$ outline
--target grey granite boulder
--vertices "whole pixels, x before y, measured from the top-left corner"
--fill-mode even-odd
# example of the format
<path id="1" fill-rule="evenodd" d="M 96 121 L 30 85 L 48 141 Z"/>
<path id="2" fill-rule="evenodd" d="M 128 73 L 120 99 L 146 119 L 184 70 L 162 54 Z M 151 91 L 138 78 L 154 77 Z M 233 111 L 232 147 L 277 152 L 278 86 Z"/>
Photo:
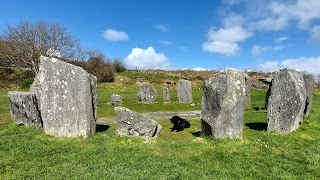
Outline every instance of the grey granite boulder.
<path id="1" fill-rule="evenodd" d="M 289 133 L 297 129 L 300 123 L 303 119 L 306 97 L 306 91 L 305 84 L 302 73 L 292 69 L 283 69 L 277 72 L 272 81 L 269 94 L 267 110 L 268 112 L 268 131 L 276 131 L 284 133 Z"/>
<path id="2" fill-rule="evenodd" d="M 152 119 L 150 117 L 144 116 L 136 112 L 135 112 L 123 107 L 115 107 L 116 117 L 116 125 L 117 133 L 120 135 L 148 138 L 153 138 L 158 137 L 159 133 L 162 128 L 162 126 Z"/>
<path id="3" fill-rule="evenodd" d="M 122 104 L 122 97 L 120 95 L 116 94 L 112 94 L 111 97 L 110 101 L 111 105 L 116 106 L 118 106 Z"/>
<path id="4" fill-rule="evenodd" d="M 244 113 L 244 109 L 246 97 L 246 78 L 243 72 L 239 70 L 227 68 L 225 70 L 218 73 L 213 77 L 209 79 L 204 82 L 202 101 L 201 119 L 202 129 L 204 134 L 212 136 L 215 138 L 242 138 L 242 134 Z"/>
<path id="5" fill-rule="evenodd" d="M 163 102 L 166 103 L 170 103 L 170 92 L 168 87 L 163 87 Z"/>
<path id="6" fill-rule="evenodd" d="M 315 79 L 313 75 L 311 74 L 304 73 L 303 76 L 305 82 L 306 90 L 306 101 L 304 113 L 306 117 L 308 117 L 310 113 L 312 106 L 312 101 L 314 89 Z"/>
<path id="7" fill-rule="evenodd" d="M 27 92 L 9 91 L 9 97 L 11 110 L 10 111 L 12 117 L 15 123 L 20 125 L 20 124 L 28 126 L 31 126 L 42 127 L 42 123 L 40 114 L 37 103 L 36 96 L 34 93 Z"/>
<path id="8" fill-rule="evenodd" d="M 40 88 L 38 95 L 40 103 L 41 115 L 43 121 L 43 125 L 45 133 L 55 136 L 66 137 L 87 137 L 91 136 L 95 133 L 97 114 L 98 95 L 97 90 L 97 82 L 96 77 L 86 72 L 83 68 L 58 60 L 58 59 L 41 56 L 39 72 L 36 77 L 39 84 L 33 85 Z"/>
<path id="9" fill-rule="evenodd" d="M 178 82 L 177 89 L 178 102 L 181 103 L 189 103 L 193 102 L 192 96 L 192 92 L 191 81 L 187 80 L 180 79 Z"/>
<path id="10" fill-rule="evenodd" d="M 144 103 L 153 103 L 157 101 L 157 92 L 152 85 L 146 82 L 143 82 L 137 95 L 138 97 L 138 101 Z"/>

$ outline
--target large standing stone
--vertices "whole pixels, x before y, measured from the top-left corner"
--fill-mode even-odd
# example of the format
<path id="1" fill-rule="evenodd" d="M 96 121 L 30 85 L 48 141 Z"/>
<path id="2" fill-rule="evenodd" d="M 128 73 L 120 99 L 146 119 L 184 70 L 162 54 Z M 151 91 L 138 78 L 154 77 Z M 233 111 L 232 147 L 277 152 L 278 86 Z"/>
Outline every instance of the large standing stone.
<path id="1" fill-rule="evenodd" d="M 40 114 L 37 102 L 35 93 L 25 92 L 9 91 L 9 96 L 11 108 L 10 112 L 13 119 L 16 124 L 22 124 L 27 126 L 31 126 L 42 127 L 42 123 Z"/>
<path id="2" fill-rule="evenodd" d="M 191 82 L 187 80 L 180 79 L 178 82 L 177 89 L 178 102 L 181 103 L 189 103 L 193 102 L 192 95 L 192 93 Z"/>
<path id="3" fill-rule="evenodd" d="M 168 87 L 163 87 L 163 102 L 166 103 L 170 103 L 170 92 Z"/>
<path id="4" fill-rule="evenodd" d="M 98 102 L 97 83 L 96 77 L 86 72 L 83 68 L 52 58 L 41 56 L 39 72 L 37 76 L 39 85 L 34 85 L 40 87 L 39 96 L 41 115 L 43 121 L 43 125 L 45 133 L 56 136 L 69 137 L 77 137 L 79 136 L 88 137 L 94 134 L 96 126 L 95 122 L 97 118 L 97 106 Z"/>
<path id="5" fill-rule="evenodd" d="M 116 117 L 116 125 L 117 133 L 120 135 L 132 136 L 148 138 L 153 138 L 158 136 L 162 127 L 162 126 L 152 119 L 148 117 L 142 115 L 138 113 L 122 107 L 115 107 Z"/>
<path id="6" fill-rule="evenodd" d="M 202 126 L 203 133 L 207 135 L 211 135 L 216 138 L 242 138 L 242 130 L 244 114 L 244 110 L 246 95 L 246 81 L 244 73 L 238 70 L 227 68 L 225 70 L 220 72 L 213 77 L 207 80 L 205 80 L 203 89 L 202 104 L 201 118 Z"/>
<path id="7" fill-rule="evenodd" d="M 277 72 L 272 81 L 271 85 L 270 94 L 268 100 L 268 129 L 270 131 L 276 131 L 280 132 L 287 133 L 291 132 L 297 129 L 300 122 L 302 121 L 304 113 L 306 96 L 306 90 L 304 81 L 302 73 L 292 69 L 283 69 Z"/>
<path id="8" fill-rule="evenodd" d="M 306 117 L 308 117 L 310 113 L 312 106 L 312 101 L 314 89 L 315 79 L 313 75 L 312 74 L 308 74 L 304 73 L 303 76 L 305 82 L 306 90 L 306 101 L 304 113 Z"/>
<path id="9" fill-rule="evenodd" d="M 122 99 L 120 95 L 116 94 L 112 94 L 111 96 L 110 103 L 111 101 L 111 105 L 116 106 L 118 106 L 122 104 Z"/>
<path id="10" fill-rule="evenodd" d="M 138 97 L 138 101 L 144 103 L 152 103 L 156 102 L 157 98 L 157 92 L 153 87 L 152 85 L 146 82 L 143 82 L 137 95 Z"/>
<path id="11" fill-rule="evenodd" d="M 246 94 L 245 92 L 246 97 L 245 102 L 245 106 L 250 106 L 251 104 L 251 84 L 250 77 L 245 73 L 243 73 L 245 78 L 246 90 Z"/>

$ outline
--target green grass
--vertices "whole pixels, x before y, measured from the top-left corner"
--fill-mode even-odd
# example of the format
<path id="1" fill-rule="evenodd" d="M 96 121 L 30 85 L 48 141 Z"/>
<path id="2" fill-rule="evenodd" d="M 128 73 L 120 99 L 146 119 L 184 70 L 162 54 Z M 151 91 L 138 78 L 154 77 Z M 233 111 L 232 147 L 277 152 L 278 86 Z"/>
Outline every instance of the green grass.
<path id="1" fill-rule="evenodd" d="M 263 130 L 267 122 L 266 111 L 259 108 L 264 106 L 266 91 L 252 89 L 252 106 L 246 108 L 242 140 L 217 140 L 207 137 L 198 136 L 197 132 L 201 131 L 199 119 L 190 119 L 191 127 L 181 132 L 170 132 L 172 126 L 168 120 L 164 119 L 157 120 L 163 127 L 158 139 L 148 140 L 134 138 L 120 137 L 115 134 L 115 127 L 112 123 L 108 130 L 97 134 L 89 139 L 75 138 L 57 138 L 47 135 L 40 129 L 14 125 L 9 113 L 9 103 L 6 89 L 0 89 L 0 179 L 320 179 L 320 92 L 316 91 L 313 101 L 313 107 L 310 117 L 306 119 L 299 129 L 290 134 L 280 134 Z M 112 84 L 99 86 L 99 117 L 114 117 L 113 107 L 107 104 L 112 93 L 120 94 L 123 98 L 123 106 L 138 112 L 163 111 L 200 110 L 200 105 L 192 107 L 188 104 L 180 104 L 174 103 L 166 105 L 162 103 L 162 93 L 160 88 L 157 89 L 159 94 L 158 103 L 148 105 L 137 103 L 136 95 L 138 88 L 126 86 L 122 88 L 112 88 Z M 196 104 L 201 103 L 201 89 L 194 87 L 194 100 Z M 176 95 L 173 87 L 171 91 L 172 101 L 176 101 Z"/>

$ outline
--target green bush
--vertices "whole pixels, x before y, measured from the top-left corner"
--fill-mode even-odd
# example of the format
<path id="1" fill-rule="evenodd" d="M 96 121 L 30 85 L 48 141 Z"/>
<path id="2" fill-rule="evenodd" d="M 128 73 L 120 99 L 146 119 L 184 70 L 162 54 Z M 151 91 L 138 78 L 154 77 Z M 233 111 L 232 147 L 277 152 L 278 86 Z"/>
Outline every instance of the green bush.
<path id="1" fill-rule="evenodd" d="M 31 84 L 33 83 L 33 79 L 26 79 L 20 82 L 20 86 L 22 89 L 29 88 L 30 88 Z"/>

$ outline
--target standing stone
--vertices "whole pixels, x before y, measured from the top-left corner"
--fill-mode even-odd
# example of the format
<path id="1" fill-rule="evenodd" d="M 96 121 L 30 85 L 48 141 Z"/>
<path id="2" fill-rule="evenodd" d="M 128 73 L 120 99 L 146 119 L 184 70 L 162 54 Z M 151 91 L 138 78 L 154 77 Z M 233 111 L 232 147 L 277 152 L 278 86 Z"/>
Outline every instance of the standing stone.
<path id="1" fill-rule="evenodd" d="M 42 127 L 42 123 L 40 114 L 37 103 L 36 96 L 34 93 L 27 92 L 9 91 L 9 96 L 11 108 L 10 113 L 15 123 L 20 125 L 21 124 L 28 126 L 31 126 Z"/>
<path id="2" fill-rule="evenodd" d="M 187 80 L 180 79 L 178 82 L 177 89 L 178 102 L 181 103 L 189 103 L 193 102 L 192 95 L 192 93 L 191 82 Z"/>
<path id="3" fill-rule="evenodd" d="M 202 104 L 201 118 L 203 134 L 210 135 L 216 138 L 242 138 L 242 130 L 244 115 L 244 109 L 246 97 L 246 81 L 244 73 L 239 70 L 228 68 L 224 69 L 226 70 L 220 72 L 213 77 L 207 80 L 205 80 L 203 89 Z"/>
<path id="4" fill-rule="evenodd" d="M 168 87 L 163 87 L 163 102 L 166 103 L 170 103 L 170 92 Z"/>
<path id="5" fill-rule="evenodd" d="M 117 133 L 120 135 L 133 136 L 137 137 L 152 138 L 158 137 L 159 133 L 162 128 L 163 127 L 154 120 L 148 117 L 142 115 L 138 113 L 122 107 L 115 107 L 116 117 L 116 125 Z"/>
<path id="6" fill-rule="evenodd" d="M 251 84 L 250 77 L 245 73 L 243 73 L 245 78 L 246 90 L 246 94 L 245 92 L 246 97 L 245 102 L 245 107 L 248 106 L 252 105 L 251 104 Z"/>
<path id="7" fill-rule="evenodd" d="M 96 126 L 98 97 L 97 88 L 97 82 L 96 77 L 86 72 L 83 68 L 52 58 L 41 56 L 39 72 L 37 76 L 40 89 L 39 94 L 40 107 L 44 130 L 46 134 L 62 137 L 80 137 L 78 136 L 88 137 L 94 134 Z"/>
<path id="8" fill-rule="evenodd" d="M 122 104 L 122 97 L 121 96 L 116 94 L 112 94 L 110 101 L 111 105 L 116 106 L 118 106 Z"/>
<path id="9" fill-rule="evenodd" d="M 302 121 L 304 113 L 306 97 L 306 91 L 305 84 L 302 73 L 292 69 L 283 69 L 276 73 L 276 74 L 272 81 L 272 83 L 270 91 L 270 95 L 268 101 L 268 108 L 267 106 L 268 114 L 268 131 L 276 131 L 285 133 L 289 133 L 297 129 L 300 122 Z"/>
<path id="10" fill-rule="evenodd" d="M 308 117 L 310 113 L 312 106 L 312 100 L 314 89 L 315 79 L 313 75 L 312 74 L 308 74 L 304 73 L 303 76 L 304 82 L 305 80 L 306 92 L 306 101 L 304 113 L 306 117 Z"/>
<path id="11" fill-rule="evenodd" d="M 157 92 L 153 87 L 152 85 L 146 82 L 143 82 L 137 95 L 138 97 L 138 101 L 144 103 L 152 103 L 156 102 L 157 98 Z"/>

